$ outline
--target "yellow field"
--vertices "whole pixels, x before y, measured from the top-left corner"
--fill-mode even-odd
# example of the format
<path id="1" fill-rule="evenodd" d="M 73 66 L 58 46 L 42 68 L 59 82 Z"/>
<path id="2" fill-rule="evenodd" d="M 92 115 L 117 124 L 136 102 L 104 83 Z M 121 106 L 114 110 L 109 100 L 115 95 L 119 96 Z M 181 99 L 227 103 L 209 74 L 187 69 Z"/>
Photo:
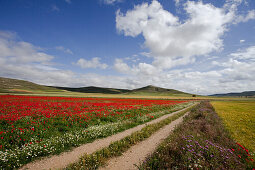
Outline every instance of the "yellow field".
<path id="1" fill-rule="evenodd" d="M 222 118 L 224 123 L 234 139 L 239 143 L 244 146 L 248 149 L 253 153 L 255 152 L 255 101 L 213 101 L 215 102 L 211 102 L 219 116 Z"/>

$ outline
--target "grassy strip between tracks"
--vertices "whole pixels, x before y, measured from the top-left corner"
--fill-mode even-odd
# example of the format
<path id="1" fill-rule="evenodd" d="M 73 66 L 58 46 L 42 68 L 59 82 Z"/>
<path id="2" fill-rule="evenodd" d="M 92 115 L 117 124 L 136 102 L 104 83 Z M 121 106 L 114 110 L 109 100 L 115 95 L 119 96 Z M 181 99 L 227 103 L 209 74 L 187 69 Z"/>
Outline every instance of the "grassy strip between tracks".
<path id="1" fill-rule="evenodd" d="M 114 142 L 107 147 L 97 151 L 91 154 L 86 154 L 80 158 L 78 162 L 71 164 L 66 168 L 67 170 L 78 169 L 96 169 L 101 166 L 105 164 L 111 157 L 119 156 L 126 151 L 132 146 L 144 140 L 149 137 L 154 133 L 164 126 L 168 124 L 182 116 L 187 112 L 191 110 L 191 109 L 196 106 L 192 106 L 176 114 L 157 123 L 152 124 L 145 127 L 139 131 L 132 133 L 131 135 L 124 138 L 118 141 Z"/>
<path id="2" fill-rule="evenodd" d="M 253 155 L 245 148 L 240 144 L 235 142 L 231 137 L 229 133 L 224 126 L 224 125 L 212 106 L 209 102 L 202 102 L 187 116 L 184 119 L 183 123 L 177 128 L 174 131 L 158 148 L 155 152 L 148 157 L 144 162 L 139 165 L 139 169 L 209 169 L 254 169 L 254 164 Z"/>

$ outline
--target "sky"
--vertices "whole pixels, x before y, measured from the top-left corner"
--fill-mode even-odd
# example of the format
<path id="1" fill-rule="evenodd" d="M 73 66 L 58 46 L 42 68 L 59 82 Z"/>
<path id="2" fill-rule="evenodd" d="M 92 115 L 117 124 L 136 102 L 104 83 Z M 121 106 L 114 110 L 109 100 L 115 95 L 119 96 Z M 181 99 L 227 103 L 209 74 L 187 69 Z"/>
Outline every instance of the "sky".
<path id="1" fill-rule="evenodd" d="M 150 85 L 179 90 L 186 92 L 205 95 L 220 93 L 250 91 L 255 91 L 255 0 L 227 0 L 223 1 L 205 0 L 105 0 L 0 0 L 0 77 L 21 79 L 44 85 L 75 87 L 93 86 L 132 89 Z"/>

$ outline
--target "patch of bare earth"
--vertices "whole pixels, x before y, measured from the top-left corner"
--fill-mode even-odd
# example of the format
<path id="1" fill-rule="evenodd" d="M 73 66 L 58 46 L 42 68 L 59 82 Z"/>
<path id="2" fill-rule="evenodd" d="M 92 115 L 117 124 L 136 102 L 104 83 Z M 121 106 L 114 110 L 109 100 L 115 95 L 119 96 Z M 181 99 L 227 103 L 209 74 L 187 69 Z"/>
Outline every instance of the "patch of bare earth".
<path id="1" fill-rule="evenodd" d="M 184 116 L 188 114 L 187 112 L 185 115 L 181 117 L 167 125 L 162 128 L 147 139 L 137 144 L 132 147 L 121 156 L 110 159 L 105 167 L 99 168 L 102 170 L 124 170 L 137 169 L 136 165 L 139 165 L 140 162 L 145 160 L 147 156 L 155 151 L 157 147 L 162 141 L 168 137 L 170 133 L 174 130 L 175 126 L 176 126 L 182 122 Z"/>
<path id="2" fill-rule="evenodd" d="M 188 108 L 184 108 L 184 109 L 159 117 L 161 118 L 156 119 L 144 124 L 135 127 L 116 134 L 102 139 L 95 140 L 94 142 L 85 144 L 73 149 L 72 151 L 67 152 L 63 152 L 62 154 L 44 158 L 40 159 L 42 160 L 37 160 L 26 165 L 20 168 L 21 169 L 23 170 L 28 169 L 34 170 L 34 169 L 38 170 L 49 169 L 55 169 L 64 168 L 68 165 L 72 163 L 77 162 L 82 155 L 87 154 L 91 154 L 96 151 L 100 149 L 104 148 L 108 146 L 113 142 L 117 141 L 125 137 L 130 135 L 134 132 L 138 131 L 145 127 L 147 125 L 159 122 L 160 121 L 176 114 Z M 164 134 L 160 135 L 159 139 L 166 137 L 169 132 L 169 130 L 165 130 L 168 131 Z M 157 139 L 158 143 L 160 140 L 158 141 L 158 137 L 153 135 L 152 138 L 155 138 L 155 141 L 151 141 L 155 143 Z M 174 127 L 174 122 L 182 121 L 179 119 L 170 124 Z M 147 149 L 147 143 L 146 145 L 145 143 L 144 148 L 146 147 Z M 170 127 L 169 125 L 165 127 L 168 128 Z"/>

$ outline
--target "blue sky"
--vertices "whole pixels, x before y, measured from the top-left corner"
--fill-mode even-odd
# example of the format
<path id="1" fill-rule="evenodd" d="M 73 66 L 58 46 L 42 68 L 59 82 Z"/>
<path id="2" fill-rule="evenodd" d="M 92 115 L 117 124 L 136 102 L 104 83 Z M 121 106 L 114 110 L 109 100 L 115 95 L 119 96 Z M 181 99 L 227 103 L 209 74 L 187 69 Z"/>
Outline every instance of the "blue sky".
<path id="1" fill-rule="evenodd" d="M 19 0 L 6 1 L 0 0 L 0 76 L 28 80 L 40 84 L 75 87 L 88 86 L 95 86 L 133 89 L 151 84 L 157 86 L 176 89 L 191 93 L 206 94 L 254 90 L 255 78 L 255 1 L 251 0 L 202 1 L 170 0 L 66 0 L 39 0 L 35 1 Z"/>

